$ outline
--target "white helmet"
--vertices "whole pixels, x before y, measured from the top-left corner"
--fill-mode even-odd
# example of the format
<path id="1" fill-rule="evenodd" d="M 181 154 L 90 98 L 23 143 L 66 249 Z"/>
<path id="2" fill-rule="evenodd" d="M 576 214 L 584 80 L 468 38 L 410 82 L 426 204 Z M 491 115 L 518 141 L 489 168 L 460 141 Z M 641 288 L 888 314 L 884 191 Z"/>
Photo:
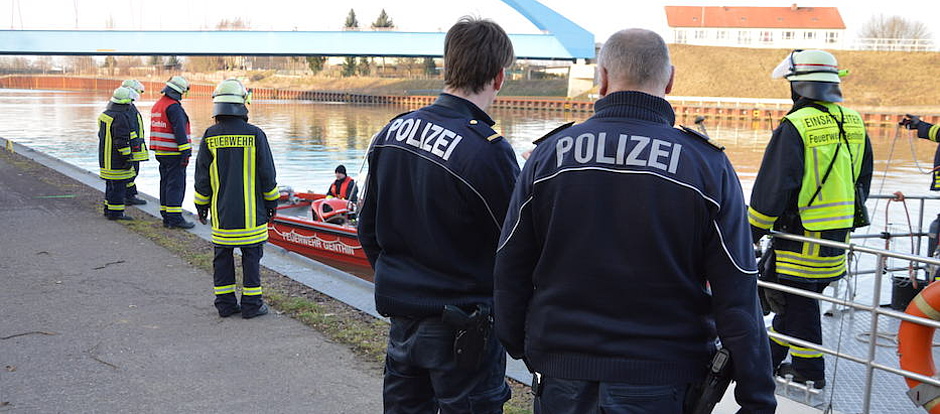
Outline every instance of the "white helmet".
<path id="1" fill-rule="evenodd" d="M 145 89 L 143 84 L 139 81 L 135 79 L 128 79 L 123 82 L 121 86 L 129 88 L 135 90 L 139 94 L 144 93 Z"/>
<path id="2" fill-rule="evenodd" d="M 182 94 L 188 92 L 190 88 L 190 84 L 186 79 L 181 76 L 173 76 L 166 82 L 166 86 Z"/>
<path id="3" fill-rule="evenodd" d="M 213 101 L 213 116 L 225 115 L 240 116 L 247 116 L 248 112 L 246 104 L 250 104 L 251 98 L 251 92 L 247 90 L 241 82 L 236 79 L 227 79 L 218 84 L 212 95 Z"/>
<path id="4" fill-rule="evenodd" d="M 840 83 L 840 79 L 845 73 L 839 70 L 836 58 L 831 53 L 820 50 L 795 50 L 776 67 L 772 73 L 772 78 L 785 78 L 789 81 L 793 82 L 798 81 L 810 81 Z"/>
<path id="5" fill-rule="evenodd" d="M 135 100 L 139 98 L 139 94 L 133 89 L 122 86 L 115 89 L 110 100 L 111 102 L 119 104 L 128 104 Z"/>

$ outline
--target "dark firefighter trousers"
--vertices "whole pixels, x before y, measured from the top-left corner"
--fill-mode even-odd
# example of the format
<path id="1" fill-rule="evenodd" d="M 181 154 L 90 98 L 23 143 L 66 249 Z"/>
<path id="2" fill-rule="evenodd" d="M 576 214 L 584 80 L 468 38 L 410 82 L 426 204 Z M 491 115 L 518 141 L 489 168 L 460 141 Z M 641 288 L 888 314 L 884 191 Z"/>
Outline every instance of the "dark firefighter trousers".
<path id="1" fill-rule="evenodd" d="M 236 247 L 230 247 L 215 245 L 214 249 L 213 270 L 215 298 L 215 306 L 221 314 L 231 314 L 238 306 L 238 301 L 235 294 L 236 283 L 235 272 L 235 265 L 233 253 Z M 241 306 L 243 313 L 250 314 L 258 310 L 263 303 L 260 274 L 260 261 L 263 255 L 263 242 L 254 245 L 237 247 L 241 250 L 243 275 Z"/>
<path id="2" fill-rule="evenodd" d="M 418 319 L 392 316 L 388 342 L 384 379 L 384 414 L 493 414 L 502 413 L 502 406 L 510 397 L 511 392 L 505 381 L 505 351 L 493 333 L 489 335 L 487 349 L 478 368 L 474 370 L 458 368 L 454 354 L 455 328 L 444 323 L 441 316 Z"/>
<path id="3" fill-rule="evenodd" d="M 125 210 L 125 199 L 126 185 L 129 180 L 125 179 L 121 180 L 115 180 L 105 179 L 105 195 L 104 214 L 108 217 L 119 217 L 123 215 Z"/>
<path id="4" fill-rule="evenodd" d="M 132 168 L 135 172 L 134 177 L 128 180 L 126 184 L 126 195 L 125 195 L 127 199 L 135 197 L 138 195 L 138 190 L 135 181 L 140 172 L 140 161 L 132 161 L 131 164 Z"/>
<path id="5" fill-rule="evenodd" d="M 165 224 L 178 224 L 183 222 L 182 211 L 182 204 L 185 193 L 186 179 L 186 167 L 182 165 L 183 155 L 165 155 L 156 157 L 159 163 L 160 183 L 159 195 L 161 208 L 161 213 Z"/>
<path id="6" fill-rule="evenodd" d="M 822 334 L 820 316 L 820 308 L 818 300 L 783 292 L 785 300 L 784 311 L 782 315 L 778 314 L 774 316 L 772 325 L 773 331 L 817 344 L 822 344 Z M 792 358 L 792 367 L 809 380 L 825 379 L 825 361 L 821 352 L 796 346 L 771 338 L 770 342 L 773 367 L 776 369 L 789 353 Z M 822 293 L 829 283 L 816 283 L 802 282 L 781 278 L 778 282 L 783 285 L 797 288 L 816 293 Z"/>

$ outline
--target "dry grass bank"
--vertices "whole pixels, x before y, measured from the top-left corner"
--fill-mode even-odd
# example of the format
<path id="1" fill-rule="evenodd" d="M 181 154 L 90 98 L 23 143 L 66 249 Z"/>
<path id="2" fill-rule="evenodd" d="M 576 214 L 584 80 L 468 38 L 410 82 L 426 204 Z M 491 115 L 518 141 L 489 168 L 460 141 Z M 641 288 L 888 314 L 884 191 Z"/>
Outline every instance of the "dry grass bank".
<path id="1" fill-rule="evenodd" d="M 789 89 L 786 81 L 770 78 L 770 74 L 774 68 L 790 51 L 781 49 L 753 49 L 680 45 L 669 45 L 677 68 L 674 95 L 687 96 L 743 97 L 760 98 L 789 98 Z M 835 51 L 840 67 L 848 69 L 851 73 L 843 79 L 843 91 L 847 105 L 857 107 L 935 107 L 940 105 L 940 84 L 937 80 L 940 75 L 940 53 Z"/>

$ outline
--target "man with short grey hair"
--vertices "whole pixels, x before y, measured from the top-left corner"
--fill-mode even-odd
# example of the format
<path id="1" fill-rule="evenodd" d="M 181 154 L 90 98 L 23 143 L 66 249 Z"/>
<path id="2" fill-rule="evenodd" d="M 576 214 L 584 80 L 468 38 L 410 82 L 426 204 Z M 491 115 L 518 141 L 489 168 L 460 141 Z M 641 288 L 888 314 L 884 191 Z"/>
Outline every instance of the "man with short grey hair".
<path id="1" fill-rule="evenodd" d="M 615 33 L 602 49 L 599 60 L 601 99 L 595 103 L 595 115 L 581 124 L 550 133 L 539 143 L 524 167 L 513 194 L 498 246 L 495 276 L 495 317 L 497 334 L 513 358 L 523 359 L 535 374 L 535 410 L 543 414 L 613 412 L 681 414 L 695 404 L 718 338 L 733 360 L 732 378 L 737 381 L 736 398 L 742 413 L 773 413 L 776 405 L 767 337 L 757 295 L 756 268 L 740 182 L 721 147 L 691 130 L 674 128 L 675 113 L 664 97 L 672 88 L 674 72 L 664 40 L 652 31 L 633 29 Z"/>

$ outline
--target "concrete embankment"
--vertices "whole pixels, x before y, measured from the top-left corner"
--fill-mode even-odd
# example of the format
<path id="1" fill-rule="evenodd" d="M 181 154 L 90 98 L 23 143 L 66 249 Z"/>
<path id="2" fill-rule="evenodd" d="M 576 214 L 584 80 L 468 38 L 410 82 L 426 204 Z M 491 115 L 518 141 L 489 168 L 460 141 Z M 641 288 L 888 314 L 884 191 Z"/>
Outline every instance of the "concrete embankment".
<path id="1" fill-rule="evenodd" d="M 381 412 L 381 372 L 357 359 L 351 351 L 297 321 L 278 313 L 250 320 L 236 318 L 220 319 L 212 307 L 212 275 L 188 264 L 164 248 L 117 223 L 104 220 L 97 211 L 102 193 L 0 148 L 0 272 L 5 278 L 0 300 L 0 412 L 310 412 L 349 413 Z"/>

